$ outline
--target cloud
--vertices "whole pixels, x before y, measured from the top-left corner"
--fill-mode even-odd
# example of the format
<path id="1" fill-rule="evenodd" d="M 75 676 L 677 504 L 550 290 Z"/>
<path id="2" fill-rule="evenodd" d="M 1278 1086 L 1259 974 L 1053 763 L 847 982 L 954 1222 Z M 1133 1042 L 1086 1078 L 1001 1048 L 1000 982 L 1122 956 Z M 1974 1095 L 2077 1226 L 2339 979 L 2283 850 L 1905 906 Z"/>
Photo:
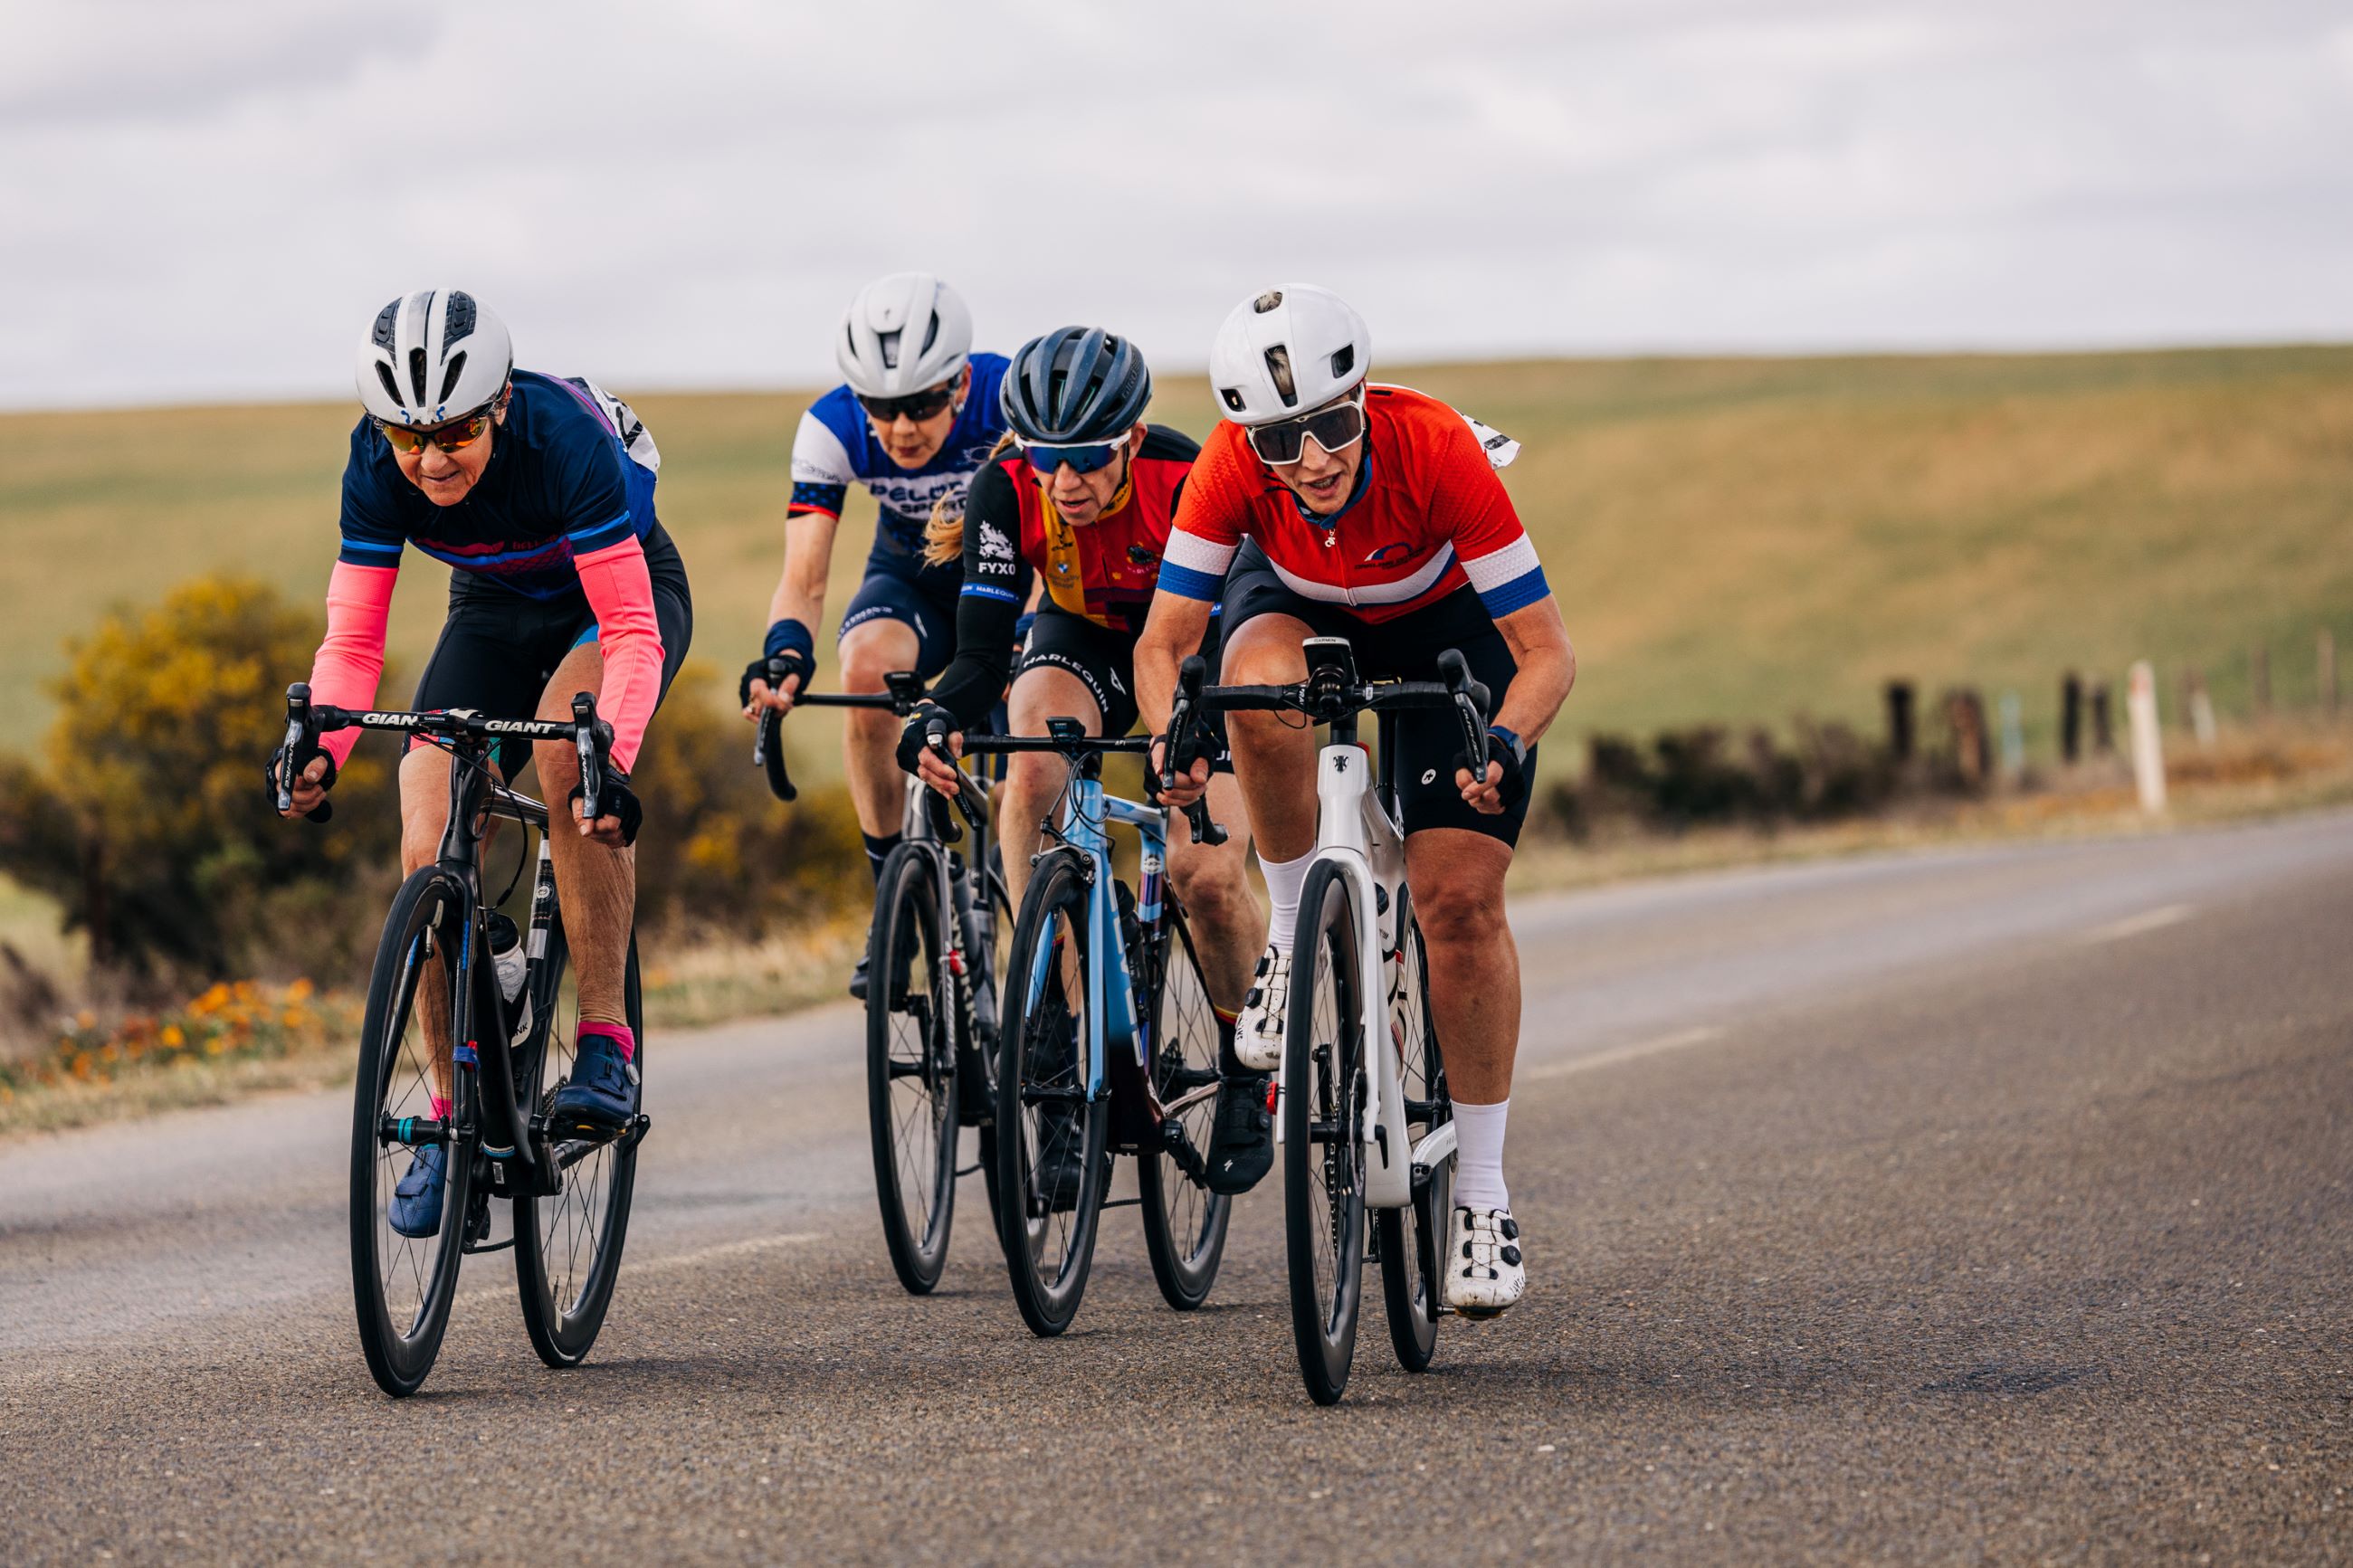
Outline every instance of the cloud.
<path id="1" fill-rule="evenodd" d="M 1274 278 L 1314 278 L 1350 293 L 1373 321 L 1383 355 L 2125 342 L 2335 336 L 2351 333 L 2353 37 L 2322 4 L 2052 3 L 1748 5 L 1697 0 L 1576 4 L 1129 6 L 1095 3 L 852 7 L 736 4 L 409 5 L 389 12 L 241 0 L 195 7 L 100 0 L 20 19 L 0 74 L 2 405 L 342 392 L 355 334 L 384 299 L 427 282 L 463 282 L 510 318 L 526 362 L 630 386 L 808 384 L 827 375 L 830 324 L 864 278 L 921 265 L 955 279 L 997 345 L 1068 319 L 1129 330 L 1164 364 L 1198 363 L 1226 305 Z"/>

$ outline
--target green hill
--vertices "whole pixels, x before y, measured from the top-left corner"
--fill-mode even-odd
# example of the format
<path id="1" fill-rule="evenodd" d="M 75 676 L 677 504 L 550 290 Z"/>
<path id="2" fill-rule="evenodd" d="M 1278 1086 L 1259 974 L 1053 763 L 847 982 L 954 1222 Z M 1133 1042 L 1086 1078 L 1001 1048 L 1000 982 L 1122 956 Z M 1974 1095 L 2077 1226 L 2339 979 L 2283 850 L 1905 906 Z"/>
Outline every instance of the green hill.
<path id="1" fill-rule="evenodd" d="M 2169 705 L 2183 661 L 2203 663 L 2225 712 L 2245 705 L 2247 648 L 2270 644 L 2278 701 L 2309 700 L 2315 629 L 2330 624 L 2353 664 L 2353 348 L 2292 348 L 2073 355 L 1527 363 L 1419 367 L 1388 373 L 1478 414 L 1525 443 L 1507 479 L 1538 542 L 1582 658 L 1570 729 L 1638 730 L 1698 719 L 1778 721 L 1799 710 L 1870 721 L 1888 676 L 2021 690 L 2033 731 L 2047 731 L 2063 667 L 2114 677 L 2136 656 L 2160 661 Z M 111 603 L 144 601 L 197 571 L 252 572 L 315 601 L 332 562 L 338 477 L 352 408 L 339 405 L 0 416 L 0 745 L 26 745 L 45 723 L 61 644 Z M 778 564 L 787 447 L 802 396 L 650 395 L 634 399 L 665 453 L 659 507 L 695 578 L 699 654 L 731 672 L 755 645 Z M 443 572 L 412 554 L 394 617 L 398 679 L 413 681 L 438 621 Z M 1209 423 L 1205 388 L 1189 379 L 1172 386 L 1155 414 L 1198 433 Z M 838 616 L 864 552 L 844 543 L 828 608 Z M 871 519 L 861 500 L 844 531 L 857 539 Z"/>

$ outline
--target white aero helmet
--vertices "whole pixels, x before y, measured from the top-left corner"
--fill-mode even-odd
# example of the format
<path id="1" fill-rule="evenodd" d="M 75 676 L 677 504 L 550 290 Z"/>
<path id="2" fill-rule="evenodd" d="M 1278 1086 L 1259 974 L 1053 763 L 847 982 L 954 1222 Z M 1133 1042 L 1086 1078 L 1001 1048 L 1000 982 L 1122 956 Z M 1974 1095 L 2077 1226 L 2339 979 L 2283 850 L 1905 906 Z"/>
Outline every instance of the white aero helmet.
<path id="1" fill-rule="evenodd" d="M 359 350 L 355 377 L 359 395 L 369 415 L 387 424 L 431 426 L 471 412 L 495 399 L 512 374 L 512 353 L 509 331 L 498 317 L 466 291 L 430 289 L 409 294 L 385 306 L 375 316 L 369 336 Z"/>
<path id="2" fill-rule="evenodd" d="M 968 309 L 952 288 L 927 272 L 901 272 L 880 278 L 861 289 L 846 313 L 835 350 L 839 367 L 854 393 L 882 399 L 903 396 L 948 381 L 965 366 L 971 350 L 972 328 Z"/>
<path id="3" fill-rule="evenodd" d="M 1236 424 L 1252 427 L 1299 415 L 1328 402 L 1364 379 L 1369 360 L 1369 332 L 1362 317 L 1335 293 L 1314 285 L 1286 284 L 1243 301 L 1227 316 L 1210 349 L 1210 380 L 1223 414 Z"/>

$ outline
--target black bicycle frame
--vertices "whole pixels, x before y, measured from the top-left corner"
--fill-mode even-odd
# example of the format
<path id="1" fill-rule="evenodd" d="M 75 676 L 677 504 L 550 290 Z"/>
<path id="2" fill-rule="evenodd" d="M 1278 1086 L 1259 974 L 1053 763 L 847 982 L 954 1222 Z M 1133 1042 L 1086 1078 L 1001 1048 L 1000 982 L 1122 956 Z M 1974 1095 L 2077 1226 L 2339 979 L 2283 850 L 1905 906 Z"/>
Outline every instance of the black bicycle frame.
<path id="1" fill-rule="evenodd" d="M 290 774 L 315 753 L 318 736 L 349 728 L 391 731 L 427 737 L 450 752 L 450 812 L 437 855 L 436 868 L 457 880 L 464 923 L 456 946 L 450 1040 L 453 1131 L 462 1141 L 480 1137 L 479 1151 L 491 1162 L 493 1195 L 513 1195 L 504 1173 L 511 1164 L 527 1190 L 547 1196 L 560 1191 L 565 1161 L 517 1096 L 506 1000 L 480 955 L 487 949 L 488 929 L 480 871 L 481 824 L 492 814 L 550 832 L 551 808 L 507 788 L 491 771 L 491 750 L 503 739 L 573 743 L 578 751 L 584 811 L 592 820 L 597 813 L 611 739 L 611 727 L 596 718 L 594 698 L 585 692 L 575 696 L 572 721 L 495 720 L 464 709 L 433 712 L 364 711 L 311 704 L 308 686 L 297 683 L 288 692 Z M 406 1118 L 394 1129 L 396 1141 L 413 1145 L 438 1141 L 445 1129 L 428 1119 Z M 495 1049 L 483 1054 L 477 1022 L 488 1017 Z M 454 962 L 446 934 L 439 953 L 445 966 Z M 281 809 L 291 800 L 281 779 Z M 544 901 L 534 896 L 535 921 Z"/>

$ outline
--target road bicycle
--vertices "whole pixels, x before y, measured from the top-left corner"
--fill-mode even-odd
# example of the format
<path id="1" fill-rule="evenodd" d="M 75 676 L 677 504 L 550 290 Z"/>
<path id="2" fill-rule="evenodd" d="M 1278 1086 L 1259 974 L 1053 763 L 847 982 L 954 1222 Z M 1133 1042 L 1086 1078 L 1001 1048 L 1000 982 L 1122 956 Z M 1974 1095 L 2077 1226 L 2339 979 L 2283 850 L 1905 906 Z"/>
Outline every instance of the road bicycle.
<path id="1" fill-rule="evenodd" d="M 1180 1311 L 1199 1307 L 1213 1287 L 1227 1232 L 1231 1199 L 1209 1192 L 1206 1157 L 1219 1083 L 1219 1030 L 1185 912 L 1166 879 L 1166 808 L 1109 796 L 1099 777 L 1103 756 L 1145 752 L 1150 738 L 1093 739 L 1075 719 L 1053 718 L 1045 737 L 966 736 L 965 756 L 1037 750 L 1061 753 L 1071 769 L 1059 818 L 1040 825 L 1054 842 L 1036 858 L 1010 946 L 995 1093 L 999 1234 L 1016 1300 L 1026 1324 L 1041 1338 L 1060 1334 L 1073 1320 L 1083 1296 L 1103 1208 L 1139 1205 L 1154 1277 L 1166 1302 Z M 1134 827 L 1142 842 L 1136 888 L 1113 874 L 1109 827 Z M 1136 1157 L 1136 1198 L 1107 1200 L 1113 1155 Z M 1191 816 L 1197 839 L 1213 845 L 1226 837 L 1198 803 Z M 934 723 L 930 743 L 944 756 L 944 725 Z"/>
<path id="2" fill-rule="evenodd" d="M 901 839 L 882 867 L 868 943 L 867 1037 L 870 1139 L 886 1247 L 902 1287 L 918 1296 L 934 1289 L 945 1266 L 959 1176 L 981 1173 L 994 1217 L 997 1204 L 994 1079 L 1004 940 L 1013 922 L 1000 863 L 989 832 L 988 782 L 966 776 L 968 790 L 957 801 L 974 832 L 970 863 L 956 847 L 963 837 L 944 800 L 913 778 L 908 779 Z M 922 679 L 911 672 L 892 672 L 881 694 L 816 693 L 798 696 L 795 705 L 887 709 L 904 718 L 924 696 Z M 770 710 L 759 725 L 754 757 L 780 801 L 797 799 L 781 743 L 779 714 Z M 959 1165 L 961 1129 L 975 1129 L 978 1150 L 973 1163 Z M 970 864 L 982 867 L 977 889 Z"/>
<path id="3" fill-rule="evenodd" d="M 1425 949 L 1408 884 L 1398 802 L 1395 715 L 1405 709 L 1453 707 L 1461 721 L 1465 755 L 1482 758 L 1489 695 L 1453 649 L 1439 656 L 1440 682 L 1364 682 L 1346 638 L 1305 638 L 1306 679 L 1292 685 L 1204 687 L 1205 667 L 1197 657 L 1181 666 L 1169 732 L 1185 734 L 1198 712 L 1251 709 L 1296 712 L 1331 729 L 1318 760 L 1319 836 L 1301 896 L 1277 1092 L 1276 1134 L 1284 1168 L 1287 1258 L 1294 1338 L 1304 1384 L 1319 1405 L 1342 1398 L 1353 1362 L 1366 1248 L 1380 1265 L 1392 1348 L 1407 1371 L 1426 1371 L 1434 1354 L 1451 1202 L 1455 1137 L 1440 1045 L 1429 1007 Z M 1357 742 L 1357 717 L 1367 710 L 1378 714 L 1377 773 Z"/>
<path id="4" fill-rule="evenodd" d="M 287 691 L 286 773 L 276 781 L 280 810 L 290 806 L 289 783 L 317 753 L 320 735 L 354 727 L 422 737 L 449 752 L 451 808 L 436 862 L 409 875 L 392 901 L 374 964 L 362 1030 L 355 1087 L 349 1194 L 353 1279 L 362 1347 L 376 1384 L 395 1397 L 415 1393 L 431 1371 L 446 1331 L 463 1255 L 513 1247 L 522 1316 L 533 1348 L 549 1367 L 573 1367 L 590 1352 L 608 1309 L 627 1237 L 638 1147 L 651 1125 L 643 1113 L 612 1135 L 585 1136 L 576 1125 L 551 1126 L 547 1110 L 572 1068 L 577 1023 L 576 994 L 567 984 L 568 945 L 549 846 L 549 808 L 507 787 L 490 764 L 501 742 L 569 742 L 577 748 L 583 807 L 593 820 L 604 788 L 612 735 L 587 692 L 575 696 L 570 721 L 491 720 L 472 711 L 360 711 L 311 703 L 307 684 Z M 483 897 L 482 850 L 494 818 L 538 835 L 523 983 L 511 1004 L 489 959 L 491 900 Z M 447 1173 L 439 1225 L 429 1236 L 406 1237 L 393 1227 L 387 1206 L 409 1162 L 438 1145 Z M 635 933 L 626 958 L 625 1008 L 641 1074 L 647 1050 Z M 501 1196 L 512 1204 L 512 1236 L 492 1241 L 491 1202 Z M 432 1114 L 436 1095 L 450 1102 L 446 1117 Z M 527 839 L 517 857 L 515 880 L 530 850 Z M 323 802 L 311 817 L 323 822 L 332 808 Z"/>

